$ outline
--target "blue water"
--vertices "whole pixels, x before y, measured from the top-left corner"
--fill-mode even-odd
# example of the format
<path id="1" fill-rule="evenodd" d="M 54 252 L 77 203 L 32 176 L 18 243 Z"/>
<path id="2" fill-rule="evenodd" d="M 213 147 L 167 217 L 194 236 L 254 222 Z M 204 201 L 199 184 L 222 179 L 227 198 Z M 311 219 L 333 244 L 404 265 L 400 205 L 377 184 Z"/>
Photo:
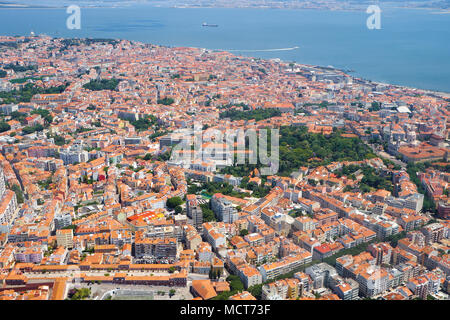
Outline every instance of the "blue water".
<path id="1" fill-rule="evenodd" d="M 82 9 L 82 30 L 67 30 L 66 25 L 67 14 L 64 9 L 0 9 L 0 35 L 28 35 L 32 29 L 36 34 L 44 33 L 52 36 L 67 37 L 87 37 L 120 38 L 170 46 L 187 46 L 215 49 L 246 50 L 232 53 L 264 58 L 279 58 L 283 60 L 355 70 L 354 75 L 377 81 L 439 91 L 450 92 L 450 14 L 432 14 L 432 11 L 381 8 L 381 30 L 369 30 L 366 26 L 367 13 L 363 12 L 352 12 L 301 10 L 197 8 L 158 8 L 145 5 L 123 8 L 96 8 Z M 296 46 L 300 47 L 294 50 L 278 51 L 246 51 L 282 48 L 291 48 Z M 203 22 L 219 24 L 219 28 L 201 27 Z"/>

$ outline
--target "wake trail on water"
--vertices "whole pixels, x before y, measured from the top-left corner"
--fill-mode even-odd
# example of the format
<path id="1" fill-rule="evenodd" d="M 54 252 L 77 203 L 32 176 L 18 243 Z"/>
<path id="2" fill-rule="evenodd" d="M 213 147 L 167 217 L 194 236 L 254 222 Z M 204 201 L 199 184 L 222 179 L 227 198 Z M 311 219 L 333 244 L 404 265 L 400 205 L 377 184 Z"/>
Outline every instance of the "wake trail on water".
<path id="1" fill-rule="evenodd" d="M 295 50 L 299 48 L 298 46 L 294 46 L 296 47 L 286 48 L 267 49 L 215 49 L 219 51 L 236 52 L 267 52 L 284 51 L 288 51 Z"/>

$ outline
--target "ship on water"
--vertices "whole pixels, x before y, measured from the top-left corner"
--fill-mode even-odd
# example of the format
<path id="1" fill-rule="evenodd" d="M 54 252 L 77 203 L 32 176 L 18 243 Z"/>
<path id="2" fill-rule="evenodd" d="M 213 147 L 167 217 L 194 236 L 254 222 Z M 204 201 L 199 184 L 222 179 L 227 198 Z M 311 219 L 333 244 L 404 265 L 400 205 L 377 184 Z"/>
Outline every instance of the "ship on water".
<path id="1" fill-rule="evenodd" d="M 218 25 L 216 24 L 209 24 L 205 22 L 201 25 L 204 27 L 218 27 Z"/>

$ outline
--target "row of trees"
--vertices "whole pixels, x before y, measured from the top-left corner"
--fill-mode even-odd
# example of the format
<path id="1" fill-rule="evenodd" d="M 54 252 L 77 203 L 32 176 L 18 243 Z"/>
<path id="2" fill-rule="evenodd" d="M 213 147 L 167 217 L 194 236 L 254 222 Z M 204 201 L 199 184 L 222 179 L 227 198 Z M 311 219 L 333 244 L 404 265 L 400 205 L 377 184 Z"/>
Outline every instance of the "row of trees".
<path id="1" fill-rule="evenodd" d="M 214 280 L 219 279 L 220 279 L 220 278 L 222 274 L 221 270 L 219 269 L 213 269 L 212 266 L 209 272 L 209 278 Z"/>
<path id="2" fill-rule="evenodd" d="M 258 109 L 247 111 L 242 111 L 234 109 L 224 111 L 224 112 L 220 113 L 219 117 L 220 119 L 229 118 L 233 121 L 238 120 L 249 120 L 254 119 L 255 121 L 259 121 L 270 118 L 275 117 L 281 116 L 281 112 L 277 109 L 271 108 L 266 108 L 264 109 Z"/>
<path id="3" fill-rule="evenodd" d="M 41 116 L 44 120 L 46 124 L 51 124 L 53 121 L 53 117 L 50 112 L 49 110 L 39 108 L 39 109 L 34 110 L 30 112 L 32 114 L 36 114 Z"/>
<path id="4" fill-rule="evenodd" d="M 180 214 L 182 212 L 182 208 L 181 205 L 183 204 L 183 200 L 179 197 L 177 196 L 169 199 L 168 199 L 166 204 L 168 208 L 174 209 L 176 214 Z"/>
<path id="5" fill-rule="evenodd" d="M 32 110 L 31 114 L 39 114 L 44 120 L 45 125 L 48 126 L 53 120 L 53 118 L 48 110 L 42 109 Z M 22 130 L 24 134 L 29 134 L 37 131 L 41 131 L 45 128 L 42 125 L 38 124 L 39 125 L 24 127 Z M 27 115 L 23 113 L 15 111 L 11 114 L 11 119 L 21 122 L 21 124 L 25 124 L 26 120 L 25 119 Z M 10 131 L 11 127 L 7 122 L 1 120 L 0 125 L 0 132 Z"/>
<path id="6" fill-rule="evenodd" d="M 155 130 L 159 130 L 159 125 L 158 120 L 155 116 L 151 115 L 146 115 L 146 116 L 134 121 L 130 121 L 130 124 L 134 126 L 137 131 L 145 131 L 149 129 L 150 128 L 155 128 Z"/>
<path id="7" fill-rule="evenodd" d="M 28 83 L 22 88 L 18 90 L 16 89 L 10 91 L 0 92 L 0 97 L 1 101 L 5 104 L 25 102 L 30 102 L 32 97 L 37 94 L 58 94 L 64 92 L 64 91 L 70 83 L 68 81 L 66 84 L 54 87 L 46 88 L 39 87 L 34 85 L 35 84 Z"/>
<path id="8" fill-rule="evenodd" d="M 222 194 L 240 198 L 248 197 L 250 195 L 247 193 L 243 193 L 233 190 L 233 186 L 225 182 L 222 183 L 218 182 L 203 182 L 200 186 L 194 185 L 190 185 L 188 188 L 188 193 L 197 194 L 202 191 L 205 195 L 211 196 L 217 193 L 222 193 Z"/>
<path id="9" fill-rule="evenodd" d="M 65 138 L 59 135 L 54 134 L 56 135 L 53 136 L 55 145 L 62 146 L 66 144 L 66 142 Z"/>
<path id="10" fill-rule="evenodd" d="M 354 138 L 342 137 L 340 130 L 334 130 L 332 134 L 328 136 L 318 133 L 309 133 L 306 126 L 284 126 L 280 128 L 279 153 L 279 166 L 278 175 L 284 176 L 288 176 L 294 171 L 303 166 L 316 167 L 339 161 L 359 161 L 376 157 L 370 148 L 360 138 Z M 260 163 L 258 158 L 258 164 L 247 164 L 227 167 L 221 170 L 226 173 L 236 176 L 248 176 L 255 168 L 259 168 L 265 166 Z M 268 140 L 267 145 L 270 146 L 270 135 L 268 135 Z M 270 157 L 271 150 L 268 151 Z"/>
<path id="11" fill-rule="evenodd" d="M 157 138 L 165 135 L 170 132 L 166 130 L 160 130 L 158 127 L 153 134 L 149 135 L 149 138 L 153 143 L 156 139 Z"/>
<path id="12" fill-rule="evenodd" d="M 210 204 L 210 200 L 208 203 L 200 204 L 200 209 L 201 207 L 203 217 L 203 221 L 206 222 L 217 221 L 217 220 L 214 213 L 211 208 Z"/>
<path id="13" fill-rule="evenodd" d="M 119 80 L 115 78 L 111 78 L 113 79 L 106 79 L 92 80 L 88 83 L 84 85 L 83 84 L 83 88 L 93 91 L 109 90 L 113 91 L 117 91 L 117 87 L 119 83 Z"/>
<path id="14" fill-rule="evenodd" d="M 170 105 L 174 103 L 175 102 L 173 98 L 165 97 L 161 99 L 158 99 L 157 102 L 159 104 L 166 105 Z"/>
<path id="15" fill-rule="evenodd" d="M 90 45 L 96 43 L 106 44 L 110 44 L 114 46 L 114 47 L 119 43 L 118 40 L 113 39 L 109 39 L 97 38 L 95 39 L 89 38 L 87 39 L 65 39 L 61 40 L 61 45 L 62 45 L 59 51 L 62 52 L 66 50 L 70 47 L 73 46 L 86 45 Z"/>
<path id="16" fill-rule="evenodd" d="M 226 279 L 226 280 L 230 285 L 230 291 L 226 291 L 219 294 L 211 300 L 228 300 L 228 298 L 244 290 L 244 285 L 238 276 L 234 275 L 229 275 Z"/>
<path id="17" fill-rule="evenodd" d="M 383 189 L 392 192 L 394 191 L 394 187 L 392 181 L 392 176 L 382 177 L 374 168 L 367 166 L 363 166 L 362 170 L 364 175 L 364 176 L 360 183 L 360 188 L 362 192 L 370 192 L 371 188 L 378 189 Z"/>
<path id="18" fill-rule="evenodd" d="M 271 188 L 264 185 L 265 180 L 264 176 L 262 179 L 262 183 L 263 184 L 259 185 L 253 182 L 249 182 L 249 177 L 244 177 L 241 181 L 240 186 L 241 188 L 253 191 L 252 196 L 255 197 L 260 198 L 265 196 L 270 192 Z"/>
<path id="19" fill-rule="evenodd" d="M 91 290 L 88 288 L 79 288 L 81 289 L 76 289 L 72 292 L 69 295 L 69 299 L 72 300 L 83 300 L 90 297 L 91 293 Z"/>
<path id="20" fill-rule="evenodd" d="M 11 190 L 15 192 L 17 199 L 17 201 L 19 204 L 24 202 L 24 196 L 23 192 L 20 187 L 16 184 L 14 184 L 11 188 Z"/>
<path id="21" fill-rule="evenodd" d="M 418 172 L 424 172 L 428 168 L 433 165 L 429 162 L 423 163 L 408 163 L 407 168 L 407 172 L 409 175 L 412 182 L 416 184 L 418 192 L 424 194 L 423 206 L 422 211 L 426 212 L 437 213 L 436 206 L 432 198 L 428 195 L 419 178 L 417 175 Z"/>
<path id="22" fill-rule="evenodd" d="M 12 128 L 11 127 L 7 122 L 3 121 L 1 121 L 0 124 L 0 133 L 3 132 L 8 131 Z"/>
<path id="23" fill-rule="evenodd" d="M 45 76 L 41 76 L 39 77 L 26 77 L 14 79 L 11 79 L 10 82 L 14 84 L 19 84 L 27 82 L 29 80 L 37 81 L 40 80 L 42 81 Z"/>
<path id="24" fill-rule="evenodd" d="M 336 174 L 339 178 L 344 175 L 352 179 L 352 180 L 356 180 L 354 173 L 360 170 L 363 175 L 364 175 L 359 185 L 359 190 L 364 193 L 369 192 L 373 189 L 383 189 L 388 191 L 393 192 L 394 188 L 391 175 L 387 176 L 383 176 L 372 167 L 365 165 L 360 166 L 351 164 L 352 165 L 345 166 L 340 170 L 337 171 Z M 347 186 L 350 187 L 345 190 L 346 191 L 351 187 Z"/>
<path id="25" fill-rule="evenodd" d="M 370 158 L 376 157 L 368 146 L 363 143 L 359 138 L 352 138 L 342 137 L 340 130 L 335 130 L 331 135 L 327 136 L 316 133 L 309 133 L 307 127 L 302 126 L 298 127 L 280 127 L 280 151 L 279 156 L 280 162 L 279 175 L 288 175 L 293 171 L 302 166 L 309 166 L 314 167 L 328 164 L 337 161 L 359 161 Z"/>
<path id="26" fill-rule="evenodd" d="M 38 69 L 37 65 L 22 66 L 17 63 L 14 64 L 12 63 L 3 66 L 3 69 L 8 70 L 12 70 L 17 73 L 18 72 L 35 71 Z"/>
<path id="27" fill-rule="evenodd" d="M 27 126 L 22 129 L 22 133 L 26 135 L 26 134 L 30 134 L 35 132 L 39 132 L 44 130 L 44 126 L 41 125 L 41 124 L 37 124 L 32 126 Z"/>
<path id="28" fill-rule="evenodd" d="M 224 174 L 228 174 L 239 177 L 244 177 L 249 176 L 250 173 L 255 169 L 261 166 L 260 163 L 256 164 L 250 164 L 246 163 L 246 164 L 237 165 L 235 166 L 231 166 L 225 167 L 220 170 L 220 172 Z"/>

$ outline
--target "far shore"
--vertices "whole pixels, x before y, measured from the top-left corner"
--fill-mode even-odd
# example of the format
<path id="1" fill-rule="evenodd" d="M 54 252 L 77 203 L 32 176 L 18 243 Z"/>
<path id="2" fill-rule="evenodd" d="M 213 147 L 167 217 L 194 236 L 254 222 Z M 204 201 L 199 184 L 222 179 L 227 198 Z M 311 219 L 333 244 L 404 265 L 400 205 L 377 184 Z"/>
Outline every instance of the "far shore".
<path id="1" fill-rule="evenodd" d="M 160 5 L 149 3 L 145 3 L 135 2 L 137 3 L 119 4 L 115 4 L 113 5 L 107 4 L 103 6 L 97 5 L 80 5 L 80 8 L 86 9 L 93 8 L 124 8 L 132 6 L 133 4 L 150 6 L 151 7 L 165 8 L 182 9 L 257 9 L 290 10 L 312 10 L 335 11 L 344 12 L 365 11 L 365 5 L 360 5 L 353 7 L 340 7 L 332 8 L 328 7 L 306 8 L 283 8 L 267 6 L 229 6 L 231 7 L 223 6 L 207 6 L 201 5 L 197 6 L 193 5 Z M 0 9 L 64 9 L 68 7 L 68 5 L 54 6 L 45 6 L 21 4 L 14 4 L 0 3 Z M 394 9 L 415 10 L 425 10 L 430 11 L 430 14 L 450 14 L 450 9 L 433 8 L 411 7 L 404 7 L 392 5 L 387 5 L 386 8 Z M 383 9 L 383 5 L 381 5 L 381 9 Z"/>

